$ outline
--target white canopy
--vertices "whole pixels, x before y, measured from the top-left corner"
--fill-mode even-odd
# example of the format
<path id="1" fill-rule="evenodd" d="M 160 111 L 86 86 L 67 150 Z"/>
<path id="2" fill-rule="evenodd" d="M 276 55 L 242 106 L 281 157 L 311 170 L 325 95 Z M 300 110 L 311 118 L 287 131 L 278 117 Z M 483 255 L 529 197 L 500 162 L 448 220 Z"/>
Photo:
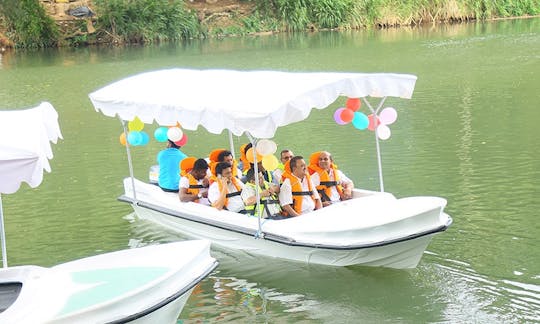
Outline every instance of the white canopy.
<path id="1" fill-rule="evenodd" d="M 397 74 L 331 73 L 297 73 L 270 71 L 192 70 L 186 69 L 170 69 L 139 74 L 111 84 L 88 95 L 96 110 L 108 116 L 118 115 L 124 120 L 132 120 L 137 116 L 145 123 L 155 122 L 166 126 L 180 124 L 184 129 L 195 130 L 200 125 L 212 133 L 219 134 L 225 129 L 240 137 L 245 131 L 258 138 L 272 138 L 278 127 L 286 125 L 306 119 L 313 108 L 322 109 L 327 107 L 341 95 L 353 98 L 370 96 L 380 98 L 389 96 L 411 99 L 417 77 L 413 75 Z"/>
<path id="2" fill-rule="evenodd" d="M 44 102 L 37 107 L 30 109 L 22 110 L 0 111 L 0 193 L 8 194 L 16 192 L 23 181 L 28 183 L 32 188 L 36 187 L 43 181 L 43 170 L 50 172 L 49 161 L 53 156 L 50 142 L 56 143 L 58 139 L 62 137 L 58 123 L 58 114 L 50 103 Z"/>

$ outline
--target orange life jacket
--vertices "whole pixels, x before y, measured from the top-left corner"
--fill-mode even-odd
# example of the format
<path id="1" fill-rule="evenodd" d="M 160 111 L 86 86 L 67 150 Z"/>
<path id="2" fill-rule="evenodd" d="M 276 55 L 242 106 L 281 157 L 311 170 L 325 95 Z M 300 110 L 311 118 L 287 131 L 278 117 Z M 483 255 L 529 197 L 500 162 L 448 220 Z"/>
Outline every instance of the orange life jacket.
<path id="1" fill-rule="evenodd" d="M 302 185 L 301 180 L 292 174 L 290 167 L 290 160 L 285 163 L 284 168 L 284 172 L 282 176 L 282 180 L 289 179 L 291 186 L 292 195 L 293 203 L 293 209 L 299 214 L 301 214 L 302 208 L 302 204 L 303 196 L 309 195 L 315 203 L 315 199 L 313 196 L 313 189 L 311 185 L 311 180 L 309 174 L 310 173 L 306 174 L 306 179 L 308 183 L 308 191 L 302 191 Z M 283 211 L 286 215 L 288 214 L 284 211 Z"/>
<path id="2" fill-rule="evenodd" d="M 196 158 L 194 157 L 185 157 L 180 163 L 180 175 L 183 176 L 187 176 L 192 169 L 193 169 Z"/>
<path id="3" fill-rule="evenodd" d="M 310 157 L 310 163 L 308 167 L 310 174 L 317 173 L 319 174 L 320 184 L 316 186 L 318 192 L 319 192 L 322 201 L 330 201 L 331 191 L 331 187 L 335 186 L 341 198 L 343 194 L 343 188 L 341 184 L 339 184 L 340 181 L 337 167 L 333 162 L 331 165 L 331 169 L 333 170 L 334 180 L 330 180 L 330 176 L 328 172 L 318 166 L 318 157 L 321 152 L 314 152 Z"/>
<path id="4" fill-rule="evenodd" d="M 241 190 L 242 190 L 239 184 L 238 183 L 239 180 L 237 178 L 233 177 L 232 178 L 232 183 L 236 189 L 236 191 L 231 193 L 228 192 L 228 187 L 224 189 L 227 190 L 224 206 L 227 207 L 228 205 L 228 198 L 239 195 L 241 194 Z M 223 189 L 223 186 L 221 182 L 219 180 L 218 185 L 218 186 L 220 193 Z"/>
<path id="5" fill-rule="evenodd" d="M 189 182 L 189 186 L 186 192 L 189 194 L 196 195 L 198 195 L 201 189 L 205 187 L 201 184 L 199 184 L 198 180 L 190 173 L 186 174 L 188 175 L 184 175 L 188 178 Z M 194 201 L 197 202 L 198 202 L 199 199 L 198 199 Z"/>
<path id="6" fill-rule="evenodd" d="M 250 167 L 250 163 L 247 159 L 245 151 L 245 147 L 249 144 L 243 144 L 240 148 L 240 160 L 242 163 L 243 167 L 242 172 L 246 172 Z"/>

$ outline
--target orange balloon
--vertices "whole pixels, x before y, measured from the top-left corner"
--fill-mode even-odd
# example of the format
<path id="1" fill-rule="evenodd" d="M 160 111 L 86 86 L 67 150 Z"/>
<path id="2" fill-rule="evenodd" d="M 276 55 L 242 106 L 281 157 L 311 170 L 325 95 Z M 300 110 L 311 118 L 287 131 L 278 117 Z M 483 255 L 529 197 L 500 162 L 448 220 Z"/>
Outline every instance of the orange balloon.
<path id="1" fill-rule="evenodd" d="M 348 123 L 352 121 L 354 117 L 354 111 L 350 109 L 344 109 L 341 113 L 340 115 L 341 119 L 343 122 Z"/>
<path id="2" fill-rule="evenodd" d="M 119 135 L 119 140 L 122 145 L 125 146 L 126 146 L 126 142 L 127 142 L 126 138 L 126 134 L 125 133 L 121 133 L 120 137 Z"/>
<path id="3" fill-rule="evenodd" d="M 253 150 L 253 148 L 251 148 L 246 151 L 246 157 L 249 163 L 254 163 Z M 263 161 L 262 160 L 263 157 L 260 154 L 257 153 L 257 162 Z"/>
<path id="4" fill-rule="evenodd" d="M 353 112 L 359 110 L 359 109 L 361 106 L 361 102 L 360 98 L 348 98 L 346 102 L 346 108 L 347 108 L 353 111 Z"/>

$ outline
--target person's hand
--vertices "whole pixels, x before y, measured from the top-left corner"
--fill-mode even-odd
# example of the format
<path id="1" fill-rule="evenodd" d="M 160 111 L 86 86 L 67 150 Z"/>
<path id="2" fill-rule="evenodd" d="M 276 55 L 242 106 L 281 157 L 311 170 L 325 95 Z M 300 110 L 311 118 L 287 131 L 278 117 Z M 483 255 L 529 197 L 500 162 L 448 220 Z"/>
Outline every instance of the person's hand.
<path id="1" fill-rule="evenodd" d="M 207 188 L 208 186 L 209 188 L 209 179 L 206 177 L 205 177 L 202 182 L 202 185 Z"/>

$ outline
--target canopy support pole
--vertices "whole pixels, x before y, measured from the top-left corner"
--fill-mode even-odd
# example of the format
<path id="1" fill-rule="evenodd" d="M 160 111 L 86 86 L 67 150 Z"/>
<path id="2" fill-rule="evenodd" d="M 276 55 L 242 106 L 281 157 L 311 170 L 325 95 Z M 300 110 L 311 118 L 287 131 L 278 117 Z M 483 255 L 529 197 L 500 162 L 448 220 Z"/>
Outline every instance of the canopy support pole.
<path id="1" fill-rule="evenodd" d="M 259 175 L 257 159 L 256 144 L 256 140 L 249 132 L 245 132 L 252 145 L 252 149 L 254 165 L 254 173 L 255 189 L 256 199 L 255 212 L 258 212 L 260 209 L 260 194 Z M 259 213 L 258 220 L 258 230 L 254 238 L 262 238 L 262 226 L 261 221 L 262 213 Z"/>
<path id="2" fill-rule="evenodd" d="M 133 197 L 134 200 L 137 201 L 136 192 L 135 188 L 134 175 L 132 161 L 130 150 L 130 146 L 128 140 L 128 132 L 127 130 L 125 121 L 123 120 L 119 117 L 120 120 L 122 125 L 126 140 L 126 148 L 128 160 L 128 163 L 130 175 L 132 185 Z"/>
<path id="3" fill-rule="evenodd" d="M 228 131 L 230 147 L 230 152 L 231 152 L 233 157 L 235 156 L 234 147 L 233 135 L 231 131 L 229 129 Z"/>
<path id="4" fill-rule="evenodd" d="M 383 178 L 382 165 L 380 149 L 379 138 L 378 138 L 376 130 L 374 131 L 376 147 L 377 154 L 378 168 L 380 187 L 380 191 L 384 193 L 384 183 Z M 378 118 L 377 114 L 382 107 L 387 97 L 383 97 L 377 106 L 375 110 L 365 97 L 362 98 L 362 99 L 368 107 L 372 114 Z"/>
<path id="5" fill-rule="evenodd" d="M 8 267 L 7 258 L 7 251 L 5 233 L 4 223 L 3 210 L 1 195 L 0 193 L 0 222 L 1 240 L 2 254 L 3 268 L 7 268 Z"/>

